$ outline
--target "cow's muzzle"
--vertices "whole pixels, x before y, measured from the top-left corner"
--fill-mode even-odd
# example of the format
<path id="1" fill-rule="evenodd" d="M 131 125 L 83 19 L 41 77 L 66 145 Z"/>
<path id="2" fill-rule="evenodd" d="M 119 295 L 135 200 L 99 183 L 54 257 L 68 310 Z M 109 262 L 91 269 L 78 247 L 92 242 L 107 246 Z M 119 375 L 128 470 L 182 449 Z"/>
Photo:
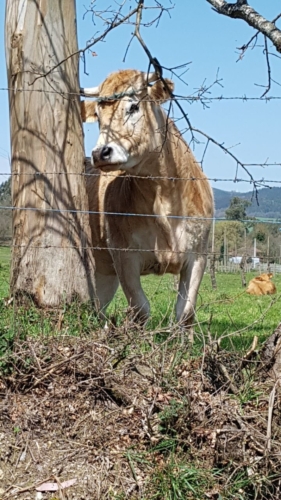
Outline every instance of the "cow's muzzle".
<path id="1" fill-rule="evenodd" d="M 105 162 L 107 163 L 111 161 L 112 156 L 113 152 L 113 148 L 105 145 L 105 146 L 100 147 L 95 149 L 92 151 L 92 155 L 93 163 L 97 165 L 98 165 Z"/>

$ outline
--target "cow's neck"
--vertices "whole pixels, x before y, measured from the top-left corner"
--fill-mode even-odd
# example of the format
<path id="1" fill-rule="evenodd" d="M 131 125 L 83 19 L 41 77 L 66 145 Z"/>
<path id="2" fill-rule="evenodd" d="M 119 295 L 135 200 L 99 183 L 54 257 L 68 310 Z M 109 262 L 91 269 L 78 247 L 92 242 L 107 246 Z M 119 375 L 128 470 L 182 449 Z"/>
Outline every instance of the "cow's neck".
<path id="1" fill-rule="evenodd" d="M 169 122 L 169 132 L 167 136 L 163 138 L 163 142 L 158 148 L 159 153 L 153 152 L 149 153 L 146 157 L 137 167 L 133 168 L 130 172 L 134 187 L 139 193 L 142 193 L 144 198 L 151 197 L 155 200 L 155 197 L 159 198 L 164 204 L 166 199 L 170 206 L 177 205 L 179 193 L 187 193 L 190 183 L 186 180 L 192 178 L 205 177 L 201 169 L 197 163 L 190 149 L 185 142 L 173 122 Z"/>

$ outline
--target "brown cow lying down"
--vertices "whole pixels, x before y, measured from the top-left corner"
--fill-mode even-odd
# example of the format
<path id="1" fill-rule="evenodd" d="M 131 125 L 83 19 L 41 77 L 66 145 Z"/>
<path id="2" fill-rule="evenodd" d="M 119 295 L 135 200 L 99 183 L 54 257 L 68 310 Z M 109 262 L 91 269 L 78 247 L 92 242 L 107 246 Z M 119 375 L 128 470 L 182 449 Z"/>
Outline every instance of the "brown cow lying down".
<path id="1" fill-rule="evenodd" d="M 263 295 L 274 294 L 276 293 L 276 289 L 275 284 L 271 282 L 272 274 L 273 273 L 264 273 L 250 281 L 247 289 L 246 290 L 247 293 L 253 295 Z"/>

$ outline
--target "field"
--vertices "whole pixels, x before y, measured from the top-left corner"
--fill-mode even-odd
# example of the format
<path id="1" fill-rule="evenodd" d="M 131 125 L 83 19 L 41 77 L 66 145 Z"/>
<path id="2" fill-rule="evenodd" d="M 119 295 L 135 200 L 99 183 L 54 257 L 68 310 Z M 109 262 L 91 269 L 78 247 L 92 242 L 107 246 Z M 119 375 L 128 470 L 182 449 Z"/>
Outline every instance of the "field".
<path id="1" fill-rule="evenodd" d="M 31 305 L 19 308 L 12 303 L 8 304 L 10 253 L 8 249 L 0 249 L 0 392 L 2 399 L 0 410 L 0 471 L 2 482 L 0 489 L 0 500 L 35 498 L 35 488 L 42 483 L 54 482 L 61 491 L 53 493 L 43 486 L 44 498 L 53 500 L 60 498 L 95 500 L 113 499 L 172 500 L 190 499 L 237 500 L 280 498 L 280 411 L 280 395 L 274 392 L 267 368 L 261 369 L 262 346 L 280 322 L 280 295 L 259 297 L 248 296 L 242 288 L 240 274 L 217 274 L 217 290 L 212 290 L 209 275 L 205 274 L 198 298 L 194 344 L 190 345 L 186 336 L 174 322 L 174 306 L 176 295 L 172 276 L 146 277 L 142 282 L 151 303 L 152 317 L 145 330 L 137 328 L 126 319 L 126 302 L 120 290 L 109 308 L 107 325 L 99 324 L 90 306 L 76 303 L 56 311 L 39 311 Z M 64 481 L 76 478 L 77 484 L 64 490 Z M 273 276 L 277 289 L 281 291 L 281 276 Z M 259 345 L 252 345 L 256 336 Z"/>
<path id="2" fill-rule="evenodd" d="M 212 290 L 209 275 L 205 274 L 201 287 L 197 303 L 196 329 L 198 344 L 202 345 L 202 337 L 206 337 L 208 330 L 214 339 L 221 338 L 222 346 L 231 349 L 246 350 L 252 342 L 255 334 L 261 343 L 269 336 L 280 322 L 279 296 L 269 296 L 255 297 L 247 295 L 241 287 L 241 279 L 239 274 L 228 274 L 222 273 L 217 275 L 217 290 Z M 143 284 L 145 291 L 151 302 L 151 320 L 147 326 L 147 330 L 156 331 L 160 334 L 165 332 L 174 322 L 174 307 L 177 293 L 174 287 L 174 281 L 172 276 L 166 275 L 162 277 L 148 276 L 143 279 Z M 53 330 L 53 321 L 49 321 L 45 314 L 32 307 L 17 313 L 16 318 L 14 309 L 8 309 L 6 313 L 2 314 L 0 321 L 9 330 L 10 336 L 17 333 L 14 329 L 20 329 L 23 335 L 35 335 L 44 332 L 50 334 Z M 66 307 L 64 313 L 64 327 L 61 332 L 67 331 L 71 335 L 79 335 L 97 327 L 97 322 L 91 308 L 85 307 L 80 312 L 79 321 L 77 321 L 77 304 L 70 307 Z M 119 289 L 115 299 L 108 309 L 108 315 L 116 327 L 122 325 L 125 319 L 127 307 L 125 297 Z M 10 250 L 3 247 L 0 251 L 0 298 L 8 297 L 9 291 L 9 272 Z M 281 290 L 281 275 L 275 275 L 274 280 L 277 290 Z M 257 274 L 248 272 L 248 281 Z"/>

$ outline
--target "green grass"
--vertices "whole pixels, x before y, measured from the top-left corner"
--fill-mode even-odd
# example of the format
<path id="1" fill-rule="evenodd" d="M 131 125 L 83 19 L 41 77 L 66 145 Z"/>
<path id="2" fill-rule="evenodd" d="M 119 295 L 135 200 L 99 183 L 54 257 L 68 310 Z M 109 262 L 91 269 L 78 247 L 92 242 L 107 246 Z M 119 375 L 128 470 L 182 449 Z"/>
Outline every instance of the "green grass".
<path id="1" fill-rule="evenodd" d="M 6 296 L 8 296 L 9 290 L 9 276 L 10 262 L 11 252 L 9 248 L 4 247 L 0 247 L 0 298 L 2 298 Z"/>
<path id="2" fill-rule="evenodd" d="M 138 467 L 143 463 L 152 471 L 148 488 L 149 499 L 159 500 L 204 499 L 214 490 L 218 500 L 249 500 L 255 498 L 252 478 L 248 476 L 247 471 L 243 465 L 235 468 L 235 475 L 231 463 L 228 475 L 227 464 L 218 469 L 207 468 L 202 469 L 202 464 L 189 454 L 189 441 L 178 439 L 178 429 L 175 424 L 184 415 L 183 421 L 187 420 L 190 401 L 184 395 L 179 400 L 179 392 L 175 373 L 168 372 L 163 383 L 168 387 L 171 376 L 171 386 L 176 387 L 176 398 L 171 400 L 161 412 L 159 422 L 159 432 L 163 438 L 149 450 L 128 449 L 126 456 L 134 478 Z M 257 297 L 247 295 L 241 285 L 240 274 L 217 274 L 217 290 L 212 290 L 210 276 L 205 274 L 201 286 L 197 303 L 195 341 L 191 355 L 201 354 L 209 334 L 215 339 L 221 339 L 221 347 L 242 352 L 250 346 L 254 336 L 258 336 L 260 344 L 272 333 L 280 321 L 279 295 Z M 14 339 L 20 340 L 29 337 L 43 335 L 47 338 L 62 334 L 73 335 L 88 335 L 97 330 L 99 324 L 92 307 L 86 304 L 75 303 L 61 307 L 59 311 L 47 311 L 39 310 L 32 306 L 24 307 L 6 306 L 3 299 L 9 296 L 10 250 L 5 248 L 0 248 L 0 358 L 0 371 L 10 370 L 5 354 L 13 347 Z M 159 342 L 167 337 L 174 322 L 174 309 L 177 293 L 174 289 L 173 277 L 168 274 L 162 277 L 150 276 L 143 278 L 142 283 L 151 304 L 151 319 L 146 327 L 155 332 L 154 338 Z M 108 315 L 118 327 L 124 324 L 127 306 L 123 292 L 119 289 L 114 300 L 108 309 Z M 259 388 L 251 383 L 251 373 L 238 394 L 234 396 L 243 408 L 244 403 L 257 401 L 260 395 Z M 275 275 L 274 280 L 277 290 L 281 290 L 281 275 Z M 246 276 L 248 281 L 257 273 L 251 273 Z M 189 356 L 189 352 L 182 349 L 182 356 Z M 150 345 L 140 346 L 141 350 L 149 349 Z M 262 487 L 267 488 L 266 478 L 260 478 L 266 484 Z M 229 475 L 231 481 L 224 482 Z M 122 496 L 113 496 L 120 499 L 126 497 Z"/>
<path id="3" fill-rule="evenodd" d="M 155 500 L 172 500 L 201 499 L 206 498 L 204 492 L 208 490 L 214 482 L 211 473 L 207 474 L 207 470 L 201 470 L 198 468 L 184 462 L 180 462 L 171 454 L 169 461 L 167 461 L 164 467 L 159 468 L 159 472 L 154 474 L 151 483 L 151 493 L 149 498 Z"/>
<path id="4" fill-rule="evenodd" d="M 241 350 L 247 349 L 256 334 L 260 342 L 264 341 L 273 331 L 280 322 L 280 299 L 278 295 L 257 297 L 248 295 L 242 288 L 240 274 L 217 274 L 217 290 L 212 290 L 209 275 L 205 273 L 198 296 L 196 318 L 198 323 L 195 329 L 196 337 L 197 353 L 201 349 L 209 330 L 213 338 L 221 339 L 221 346 L 228 349 Z M 9 274 L 10 250 L 6 248 L 0 248 L 0 331 L 10 339 L 14 336 L 36 335 L 40 333 L 47 335 L 55 333 L 58 327 L 58 313 L 47 314 L 32 307 L 15 310 L 11 307 L 5 307 L 2 299 L 9 295 Z M 161 277 L 149 276 L 142 278 L 143 287 L 151 303 L 151 318 L 146 328 L 156 331 L 159 338 L 165 337 L 170 326 L 174 324 L 174 309 L 177 293 L 174 289 L 172 276 L 166 275 Z M 73 304 L 64 308 L 61 312 L 63 316 L 63 321 L 60 327 L 61 331 L 72 335 L 87 334 L 97 328 L 98 323 L 92 308 L 86 305 Z M 115 298 L 108 308 L 108 317 L 112 319 L 117 326 L 122 325 L 126 314 L 127 303 L 120 287 Z M 281 275 L 275 275 L 274 279 L 277 289 L 281 290 Z M 248 281 L 257 273 L 249 273 L 246 280 Z M 10 342 L 2 344 L 2 352 Z"/>
<path id="5" fill-rule="evenodd" d="M 278 295 L 257 297 L 248 295 L 242 287 L 240 275 L 232 273 L 228 274 L 222 273 L 216 275 L 217 283 L 217 290 L 212 290 L 210 276 L 205 273 L 198 296 L 196 317 L 198 324 L 195 329 L 198 335 L 198 340 L 202 345 L 202 336 L 206 336 L 209 329 L 213 338 L 222 338 L 221 347 L 240 349 L 247 349 L 256 334 L 261 342 L 276 328 L 280 321 L 280 299 Z M 173 279 L 169 274 L 162 277 L 149 276 L 142 279 L 143 286 L 151 304 L 151 319 L 147 327 L 153 330 L 163 330 L 174 322 L 174 309 L 177 293 L 173 288 Z M 113 302 L 108 309 L 108 315 L 117 318 L 117 324 L 122 324 L 126 307 L 126 300 L 121 290 L 119 289 Z M 274 279 L 277 289 L 281 290 L 281 275 L 275 275 Z M 258 273 L 248 273 L 247 281 L 253 278 Z"/>

